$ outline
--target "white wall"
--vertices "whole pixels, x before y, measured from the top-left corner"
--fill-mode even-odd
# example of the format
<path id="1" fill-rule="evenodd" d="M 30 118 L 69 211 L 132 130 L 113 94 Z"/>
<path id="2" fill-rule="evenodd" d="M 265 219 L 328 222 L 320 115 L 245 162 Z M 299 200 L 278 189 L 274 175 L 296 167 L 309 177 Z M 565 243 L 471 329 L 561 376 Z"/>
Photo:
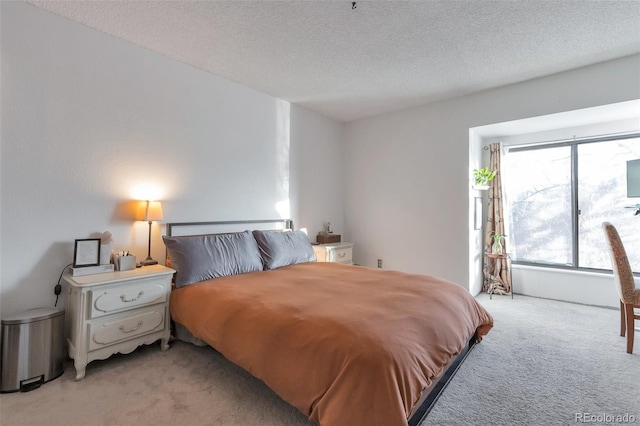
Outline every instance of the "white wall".
<path id="1" fill-rule="evenodd" d="M 440 276 L 470 289 L 478 289 L 479 263 L 470 258 L 479 231 L 471 231 L 470 203 L 472 199 L 470 170 L 478 164 L 482 153 L 478 142 L 470 149 L 470 129 L 479 126 L 640 98 L 640 54 L 621 59 L 458 98 L 349 123 L 345 129 L 345 220 L 350 240 L 357 242 L 354 251 L 355 262 L 374 267 L 377 258 L 383 258 L 383 267 Z"/>
<path id="2" fill-rule="evenodd" d="M 291 105 L 291 188 L 292 216 L 296 218 L 295 228 L 308 228 L 310 240 L 314 241 L 317 233 L 322 230 L 325 222 L 330 222 L 335 233 L 344 234 L 343 177 L 344 166 L 342 157 L 343 143 L 343 125 L 296 105 Z"/>
<path id="3" fill-rule="evenodd" d="M 320 217 L 342 222 L 342 196 L 332 181 L 316 181 L 311 197 L 303 186 L 314 179 L 316 163 L 312 155 L 323 157 L 324 162 L 339 164 L 342 125 L 298 107 L 292 111 L 289 103 L 228 81 L 21 2 L 0 2 L 2 64 L 0 180 L 1 187 L 0 266 L 2 315 L 54 303 L 53 288 L 63 267 L 72 261 L 73 241 L 109 229 L 114 235 L 117 249 L 130 249 L 144 260 L 147 247 L 147 223 L 131 221 L 124 208 L 132 198 L 140 196 L 140 185 L 153 188 L 163 202 L 165 222 L 278 218 L 291 215 L 298 227 L 303 222 L 313 233 L 321 229 Z M 154 224 L 152 257 L 162 261 L 165 250 L 160 237 L 163 227 Z"/>

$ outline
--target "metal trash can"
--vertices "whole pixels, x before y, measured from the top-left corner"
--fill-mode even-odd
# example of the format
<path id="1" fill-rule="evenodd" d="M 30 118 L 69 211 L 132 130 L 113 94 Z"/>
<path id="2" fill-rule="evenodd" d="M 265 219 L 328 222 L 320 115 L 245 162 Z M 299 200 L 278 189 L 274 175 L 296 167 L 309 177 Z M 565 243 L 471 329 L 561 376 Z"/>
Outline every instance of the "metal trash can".
<path id="1" fill-rule="evenodd" d="M 43 384 L 60 376 L 64 372 L 63 363 L 65 359 L 64 340 L 64 310 L 49 308 L 36 308 L 2 319 L 2 336 L 0 388 L 0 392 L 30 391 L 39 387 Z"/>

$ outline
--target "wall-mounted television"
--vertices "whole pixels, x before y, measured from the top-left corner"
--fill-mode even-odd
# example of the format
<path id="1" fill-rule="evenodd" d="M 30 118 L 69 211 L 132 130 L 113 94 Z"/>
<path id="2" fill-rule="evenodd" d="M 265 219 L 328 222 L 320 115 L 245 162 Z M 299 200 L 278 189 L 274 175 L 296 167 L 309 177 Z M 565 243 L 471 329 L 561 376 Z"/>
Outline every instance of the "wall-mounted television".
<path id="1" fill-rule="evenodd" d="M 627 198 L 640 197 L 640 159 L 627 161 Z"/>

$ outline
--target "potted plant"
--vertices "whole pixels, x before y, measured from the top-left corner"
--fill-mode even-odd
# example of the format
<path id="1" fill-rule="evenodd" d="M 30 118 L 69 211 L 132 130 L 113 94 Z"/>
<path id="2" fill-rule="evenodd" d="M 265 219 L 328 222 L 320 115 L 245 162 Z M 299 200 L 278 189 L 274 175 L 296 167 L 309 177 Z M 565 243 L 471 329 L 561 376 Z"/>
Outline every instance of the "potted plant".
<path id="1" fill-rule="evenodd" d="M 488 166 L 480 169 L 474 169 L 473 174 L 475 181 L 474 189 L 483 190 L 489 189 L 489 183 L 496 175 L 496 171 L 489 170 Z"/>
<path id="2" fill-rule="evenodd" d="M 492 247 L 492 253 L 501 255 L 504 254 L 504 248 L 502 244 L 502 240 L 508 235 L 497 233 L 496 232 L 493 236 L 493 240 L 494 240 Z"/>

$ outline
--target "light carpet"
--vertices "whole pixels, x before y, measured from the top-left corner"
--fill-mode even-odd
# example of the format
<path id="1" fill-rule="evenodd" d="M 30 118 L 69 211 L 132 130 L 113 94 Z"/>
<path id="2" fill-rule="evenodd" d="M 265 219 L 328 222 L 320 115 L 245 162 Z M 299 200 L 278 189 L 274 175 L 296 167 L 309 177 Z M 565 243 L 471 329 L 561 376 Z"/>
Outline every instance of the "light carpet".
<path id="1" fill-rule="evenodd" d="M 640 332 L 632 355 L 625 353 L 625 339 L 618 335 L 619 311 L 520 296 L 511 297 L 479 295 L 478 300 L 494 315 L 495 327 L 483 341 L 475 347 L 443 393 L 423 425 L 555 425 L 576 424 L 576 416 L 594 420 L 609 420 L 608 425 L 632 416 L 640 425 Z M 4 426 L 29 425 L 257 425 L 310 425 L 305 416 L 283 401 L 263 384 L 207 347 L 196 347 L 176 340 L 168 352 L 161 352 L 158 344 L 142 347 L 127 355 L 116 355 L 106 360 L 89 363 L 84 380 L 76 382 L 72 362 L 66 362 L 64 375 L 31 392 L 0 394 L 0 423 Z"/>

